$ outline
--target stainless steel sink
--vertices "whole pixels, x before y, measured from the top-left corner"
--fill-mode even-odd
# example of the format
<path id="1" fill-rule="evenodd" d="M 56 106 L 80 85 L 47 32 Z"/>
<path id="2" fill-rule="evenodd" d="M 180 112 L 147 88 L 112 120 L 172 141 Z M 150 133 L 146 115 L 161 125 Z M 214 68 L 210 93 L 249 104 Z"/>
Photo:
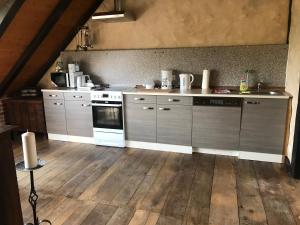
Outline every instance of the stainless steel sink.
<path id="1" fill-rule="evenodd" d="M 261 90 L 259 91 L 255 90 L 251 90 L 244 93 L 240 93 L 243 95 L 248 95 L 246 94 L 255 95 L 283 95 L 283 92 L 278 90 Z"/>

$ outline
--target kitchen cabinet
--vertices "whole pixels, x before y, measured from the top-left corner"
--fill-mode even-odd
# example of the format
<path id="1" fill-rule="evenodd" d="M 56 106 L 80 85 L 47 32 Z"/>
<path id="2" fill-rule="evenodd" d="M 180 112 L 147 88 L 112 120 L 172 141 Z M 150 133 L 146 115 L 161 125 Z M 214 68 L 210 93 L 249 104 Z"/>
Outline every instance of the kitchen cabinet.
<path id="1" fill-rule="evenodd" d="M 148 103 L 152 103 L 156 104 L 156 96 L 148 95 L 126 95 L 125 98 L 126 103 L 139 103 L 143 104 Z"/>
<path id="2" fill-rule="evenodd" d="M 240 123 L 241 117 L 241 107 L 233 107 L 211 106 L 193 106 L 193 117 L 192 140 L 192 147 L 206 148 L 228 150 L 238 150 L 239 144 Z"/>
<path id="3" fill-rule="evenodd" d="M 43 103 L 42 98 L 38 97 L 25 98 L 19 97 L 12 98 L 8 98 L 3 101 L 4 105 L 4 109 L 5 123 L 9 125 L 17 125 L 17 131 L 24 131 L 28 130 L 34 132 L 42 133 L 46 133 L 46 127 L 44 111 Z"/>
<path id="4" fill-rule="evenodd" d="M 57 134 L 67 134 L 66 120 L 65 116 L 66 112 L 65 111 L 64 100 L 46 99 L 44 97 L 44 105 L 46 121 L 47 131 L 48 133 Z"/>
<path id="5" fill-rule="evenodd" d="M 157 104 L 157 142 L 167 144 L 180 145 L 191 146 L 192 128 L 192 106 L 180 105 L 167 104 L 161 105 Z M 185 99 L 188 100 L 189 98 Z M 158 100 L 159 102 L 159 97 Z"/>
<path id="6" fill-rule="evenodd" d="M 131 141 L 152 142 L 156 142 L 156 104 L 150 103 L 146 104 L 136 103 L 131 103 L 134 96 L 127 96 L 130 98 L 126 98 L 125 107 L 125 123 L 126 139 Z M 156 99 L 152 99 L 152 102 L 157 100 Z M 126 101 L 129 99 L 129 102 Z M 155 96 L 150 96 L 153 97 Z"/>
<path id="7" fill-rule="evenodd" d="M 69 136 L 70 135 L 88 137 L 93 137 L 93 126 L 92 109 L 91 102 L 89 101 L 80 101 L 76 100 L 74 101 L 65 101 L 66 121 L 67 132 Z"/>
<path id="8" fill-rule="evenodd" d="M 284 142 L 285 132 L 286 116 L 288 101 L 287 99 L 265 99 L 249 98 L 243 100 L 243 109 L 241 129 L 240 140 L 240 151 L 247 151 L 263 153 L 282 154 Z"/>

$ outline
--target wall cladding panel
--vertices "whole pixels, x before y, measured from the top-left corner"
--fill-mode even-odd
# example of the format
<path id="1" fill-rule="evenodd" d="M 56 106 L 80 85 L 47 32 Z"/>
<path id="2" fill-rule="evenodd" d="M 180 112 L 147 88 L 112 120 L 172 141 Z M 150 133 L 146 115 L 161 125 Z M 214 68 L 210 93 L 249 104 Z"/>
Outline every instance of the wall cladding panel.
<path id="1" fill-rule="evenodd" d="M 176 73 L 186 72 L 195 74 L 195 83 L 198 87 L 201 82 L 201 73 L 204 68 L 213 69 L 211 86 L 238 86 L 240 78 L 246 69 L 254 69 L 256 80 L 262 80 L 270 86 L 277 87 L 284 87 L 288 45 L 263 45 L 261 46 L 243 46 L 221 47 L 187 48 L 165 49 L 120 50 L 90 51 L 83 52 L 65 51 L 60 54 L 65 66 L 69 63 L 76 61 L 80 63 L 81 68 L 86 74 L 90 74 L 97 83 L 103 82 L 113 85 L 120 85 L 133 86 L 137 84 L 142 84 L 150 80 L 160 80 L 160 70 L 165 69 L 171 69 L 176 70 Z M 49 71 L 41 81 L 41 86 L 46 87 L 50 85 Z"/>

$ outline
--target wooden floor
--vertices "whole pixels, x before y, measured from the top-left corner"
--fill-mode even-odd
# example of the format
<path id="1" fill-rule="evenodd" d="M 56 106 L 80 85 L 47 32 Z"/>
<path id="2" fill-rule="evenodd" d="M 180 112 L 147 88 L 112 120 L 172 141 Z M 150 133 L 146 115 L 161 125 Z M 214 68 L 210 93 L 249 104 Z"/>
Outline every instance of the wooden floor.
<path id="1" fill-rule="evenodd" d="M 232 157 L 227 157 L 198 154 L 189 155 L 133 149 L 121 149 L 96 146 L 92 145 L 43 140 L 38 143 L 39 157 L 47 161 L 47 165 L 34 173 L 39 196 L 38 211 L 40 219 L 50 219 L 54 225 L 142 225 L 247 225 L 289 225 L 300 224 L 300 182 L 289 178 L 279 164 L 256 162 L 236 159 Z M 27 200 L 29 189 L 29 178 L 27 173 L 18 172 L 18 179 L 24 218 L 25 222 L 31 222 L 32 218 L 31 210 Z M 15 153 L 16 161 L 21 160 L 21 147 L 15 146 Z"/>

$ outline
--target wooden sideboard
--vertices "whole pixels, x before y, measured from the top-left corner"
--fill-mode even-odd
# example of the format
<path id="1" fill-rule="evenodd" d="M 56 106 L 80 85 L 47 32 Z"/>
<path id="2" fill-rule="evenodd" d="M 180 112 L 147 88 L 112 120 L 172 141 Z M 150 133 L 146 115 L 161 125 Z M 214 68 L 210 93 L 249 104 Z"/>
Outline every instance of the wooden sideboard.
<path id="1" fill-rule="evenodd" d="M 20 200 L 17 179 L 13 151 L 10 138 L 10 132 L 16 127 L 12 126 L 1 126 L 0 129 L 0 175 L 1 179 L 0 186 L 0 225 L 24 225 L 23 221 Z"/>
<path id="2" fill-rule="evenodd" d="M 41 97 L 35 98 L 10 98 L 3 100 L 4 111 L 5 119 L 5 123 L 9 125 L 14 125 L 19 126 L 17 130 L 22 131 L 26 131 L 27 129 L 32 132 L 41 133 L 46 133 L 46 128 L 45 117 L 44 112 L 43 101 Z"/>

